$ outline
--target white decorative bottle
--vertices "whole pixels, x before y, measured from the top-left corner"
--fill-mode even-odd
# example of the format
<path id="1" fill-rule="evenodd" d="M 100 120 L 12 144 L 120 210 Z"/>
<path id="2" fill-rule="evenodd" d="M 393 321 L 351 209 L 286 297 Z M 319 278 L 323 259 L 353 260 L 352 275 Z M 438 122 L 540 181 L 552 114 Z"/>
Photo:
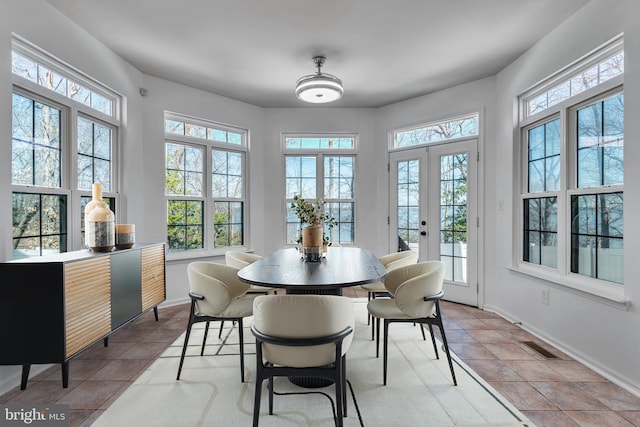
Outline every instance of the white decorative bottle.
<path id="1" fill-rule="evenodd" d="M 106 203 L 102 199 L 102 186 L 99 184 L 93 184 L 92 193 L 92 200 L 85 206 L 85 242 L 87 247 L 94 252 L 110 252 L 115 247 L 115 216 Z"/>

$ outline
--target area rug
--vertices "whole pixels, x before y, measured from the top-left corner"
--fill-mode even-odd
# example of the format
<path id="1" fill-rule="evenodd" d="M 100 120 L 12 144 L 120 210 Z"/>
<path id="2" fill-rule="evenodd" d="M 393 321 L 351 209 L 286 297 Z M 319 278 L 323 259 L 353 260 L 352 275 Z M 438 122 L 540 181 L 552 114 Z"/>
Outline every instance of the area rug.
<path id="1" fill-rule="evenodd" d="M 356 324 L 354 339 L 347 356 L 348 399 L 347 416 L 344 420 L 344 426 L 412 426 L 534 426 L 524 416 L 454 355 L 454 366 L 459 386 L 453 386 L 448 364 L 442 350 L 440 360 L 436 359 L 430 339 L 423 341 L 419 328 L 410 324 L 392 324 L 390 329 L 388 385 L 382 386 L 382 357 L 375 358 L 375 342 L 370 339 L 370 328 L 367 324 L 366 301 L 355 300 Z M 155 427 L 228 426 L 251 426 L 255 385 L 255 342 L 248 328 L 252 320 L 248 318 L 245 325 L 245 383 L 240 382 L 237 325 L 227 323 L 218 339 L 219 324 L 211 324 L 204 356 L 200 356 L 204 324 L 194 325 L 180 381 L 176 377 L 184 335 L 174 342 L 95 422 L 93 426 L 151 426 Z M 265 380 L 259 421 L 261 426 L 334 426 L 333 412 L 334 386 L 315 389 L 302 388 L 292 384 L 287 378 L 276 378 L 274 388 L 274 415 L 268 415 L 268 393 Z"/>

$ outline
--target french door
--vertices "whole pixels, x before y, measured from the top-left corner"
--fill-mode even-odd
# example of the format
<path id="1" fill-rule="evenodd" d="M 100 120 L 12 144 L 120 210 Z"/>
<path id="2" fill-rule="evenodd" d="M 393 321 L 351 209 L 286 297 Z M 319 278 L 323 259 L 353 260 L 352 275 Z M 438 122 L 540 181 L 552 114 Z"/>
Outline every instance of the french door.
<path id="1" fill-rule="evenodd" d="M 468 141 L 456 142 L 390 153 L 391 204 L 390 221 L 390 240 L 392 248 L 409 249 L 418 252 L 419 260 L 441 260 L 445 265 L 445 299 L 478 307 L 478 220 L 477 209 L 477 138 Z"/>

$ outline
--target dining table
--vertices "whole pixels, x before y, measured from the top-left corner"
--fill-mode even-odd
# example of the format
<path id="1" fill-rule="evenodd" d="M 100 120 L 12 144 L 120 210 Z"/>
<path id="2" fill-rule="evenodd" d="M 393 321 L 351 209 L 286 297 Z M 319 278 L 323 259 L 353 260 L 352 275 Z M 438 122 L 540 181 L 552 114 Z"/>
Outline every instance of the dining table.
<path id="1" fill-rule="evenodd" d="M 339 246 L 341 247 L 329 247 L 326 254 L 318 261 L 305 261 L 299 250 L 295 248 L 281 249 L 239 270 L 237 274 L 241 281 L 254 285 L 285 289 L 287 294 L 309 294 L 342 295 L 342 288 L 377 282 L 385 278 L 387 272 L 385 268 L 371 251 L 363 248 Z M 326 387 L 334 382 L 323 378 L 289 377 L 292 383 L 305 388 L 315 388 Z"/>
<path id="2" fill-rule="evenodd" d="M 239 270 L 238 277 L 241 281 L 254 285 L 285 289 L 287 294 L 325 294 L 342 295 L 343 288 L 381 281 L 386 276 L 387 271 L 377 258 L 370 250 L 356 247 L 333 247 L 329 246 L 326 254 L 318 261 L 306 261 L 298 249 L 294 248 L 281 249 Z"/>

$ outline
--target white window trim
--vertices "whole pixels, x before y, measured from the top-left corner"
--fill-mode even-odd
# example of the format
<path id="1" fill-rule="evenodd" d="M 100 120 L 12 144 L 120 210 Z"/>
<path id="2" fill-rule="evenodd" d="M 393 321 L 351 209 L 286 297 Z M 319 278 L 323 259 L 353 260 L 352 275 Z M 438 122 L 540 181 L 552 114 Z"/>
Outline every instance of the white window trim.
<path id="1" fill-rule="evenodd" d="M 599 99 L 604 99 L 624 90 L 624 73 L 539 112 L 530 116 L 526 116 L 527 101 L 551 88 L 569 76 L 594 65 L 623 48 L 623 39 L 621 35 L 579 59 L 551 77 L 539 83 L 519 97 L 519 135 L 514 148 L 516 154 L 520 159 L 520 179 L 519 192 L 514 199 L 517 204 L 514 208 L 516 226 L 514 243 L 518 247 L 513 252 L 512 265 L 507 267 L 509 270 L 540 279 L 558 287 L 603 303 L 625 310 L 629 309 L 630 301 L 626 295 L 625 284 L 619 284 L 571 272 L 569 266 L 571 254 L 569 225 L 571 220 L 571 214 L 568 200 L 572 195 L 617 192 L 624 192 L 624 185 L 606 186 L 578 189 L 575 180 L 575 162 L 570 161 L 569 157 L 575 148 L 575 131 L 567 128 L 572 122 L 569 116 L 579 108 Z M 560 118 L 560 129 L 562 140 L 560 151 L 561 161 L 560 191 L 533 193 L 527 193 L 527 163 L 525 150 L 527 130 L 537 125 L 553 120 L 555 116 Z M 523 261 L 523 238 L 524 221 L 523 204 L 525 196 L 548 197 L 557 195 L 558 211 L 557 224 L 558 246 L 557 268 L 552 268 Z"/>
<path id="2" fill-rule="evenodd" d="M 550 114 L 550 112 L 554 111 L 561 105 L 569 103 L 573 105 L 580 99 L 585 99 L 591 97 L 595 93 L 600 93 L 606 90 L 606 86 L 615 86 L 619 84 L 611 81 L 614 80 L 619 81 L 623 79 L 624 73 L 586 90 L 546 109 L 531 115 L 527 115 L 527 102 L 574 75 L 590 68 L 611 56 L 616 52 L 624 50 L 624 41 L 623 34 L 619 34 L 611 40 L 594 49 L 566 66 L 559 71 L 535 84 L 519 96 L 519 119 L 521 124 L 531 120 L 535 121 Z"/>
<path id="3" fill-rule="evenodd" d="M 112 129 L 111 152 L 111 191 L 102 193 L 105 198 L 115 198 L 117 214 L 125 211 L 121 204 L 120 189 L 121 160 L 119 146 L 119 138 L 121 126 L 120 116 L 121 112 L 122 96 L 103 84 L 83 73 L 71 65 L 51 55 L 18 35 L 12 32 L 12 49 L 57 73 L 74 81 L 95 92 L 112 100 L 114 110 L 112 116 L 99 111 L 68 97 L 43 87 L 27 79 L 12 73 L 12 92 L 55 107 L 61 110 L 61 188 L 55 188 L 11 184 L 11 191 L 35 194 L 48 194 L 65 195 L 67 199 L 67 252 L 83 249 L 80 241 L 81 231 L 81 214 L 80 209 L 82 196 L 91 196 L 92 190 L 79 190 L 77 186 L 77 117 L 82 116 Z"/>
<path id="4" fill-rule="evenodd" d="M 465 112 L 445 116 L 424 122 L 411 123 L 397 128 L 389 129 L 387 132 L 388 139 L 387 143 L 388 153 L 392 152 L 408 150 L 424 147 L 429 147 L 444 144 L 452 143 L 476 138 L 480 138 L 484 109 L 483 107 Z M 443 140 L 429 142 L 422 144 L 413 145 L 404 147 L 395 147 L 395 143 L 394 138 L 396 133 L 406 131 L 432 126 L 437 124 L 456 121 L 464 118 L 468 118 L 473 116 L 477 116 L 478 124 L 478 133 L 471 135 L 466 135 L 459 137 Z"/>
<path id="5" fill-rule="evenodd" d="M 25 87 L 50 99 L 56 100 L 62 104 L 67 105 L 71 104 L 72 108 L 76 103 L 79 110 L 85 111 L 91 116 L 99 118 L 104 121 L 116 125 L 120 125 L 122 110 L 122 95 L 100 82 L 87 75 L 73 66 L 49 54 L 30 42 L 16 34 L 12 32 L 12 49 L 27 57 L 45 66 L 51 70 L 78 83 L 107 98 L 112 100 L 114 110 L 112 116 L 101 112 L 56 92 L 47 89 L 29 80 L 13 74 L 14 84 L 19 81 L 19 86 Z"/>
<path id="6" fill-rule="evenodd" d="M 359 134 L 351 132 L 324 132 L 317 133 L 283 132 L 281 135 L 281 169 L 283 172 L 281 189 L 286 189 L 285 175 L 286 167 L 286 157 L 295 157 L 312 156 L 316 158 L 316 171 L 324 171 L 323 161 L 325 156 L 341 156 L 354 158 L 354 197 L 351 199 L 339 199 L 347 203 L 353 203 L 354 207 L 353 217 L 354 233 L 353 245 L 357 245 L 357 234 L 358 214 L 357 191 L 358 184 L 357 180 L 359 164 L 357 160 L 358 156 L 359 138 Z M 332 149 L 324 148 L 317 149 L 297 148 L 286 148 L 286 138 L 353 138 L 354 142 L 354 148 L 350 149 L 342 149 L 336 148 Z M 290 247 L 294 246 L 287 243 L 287 231 L 286 227 L 287 221 L 287 205 L 293 200 L 283 197 L 283 211 L 282 215 L 284 228 L 282 240 L 284 245 Z M 316 199 L 322 199 L 324 186 L 323 177 L 316 176 Z"/>
<path id="7" fill-rule="evenodd" d="M 251 246 L 250 241 L 249 206 L 249 166 L 249 130 L 244 128 L 198 118 L 173 112 L 166 111 L 163 117 L 163 149 L 166 149 L 166 143 L 174 143 L 198 147 L 204 150 L 203 162 L 204 170 L 203 196 L 176 195 L 168 195 L 164 192 L 165 210 L 169 200 L 193 200 L 204 201 L 204 213 L 203 248 L 180 251 L 167 251 L 167 261 L 177 261 L 190 259 L 223 256 L 226 251 L 233 250 L 248 251 Z M 214 239 L 212 227 L 214 216 L 214 199 L 211 195 L 212 163 L 212 149 L 243 153 L 244 157 L 243 182 L 243 233 L 244 241 L 242 246 L 230 246 L 222 248 L 214 248 Z M 242 144 L 233 144 L 202 138 L 166 132 L 164 128 L 166 119 L 234 132 L 242 134 Z M 164 215 L 165 241 L 168 242 L 167 227 L 167 216 L 165 211 Z M 167 190 L 163 182 L 163 191 Z M 166 174 L 166 163 L 163 167 Z M 166 162 L 166 152 L 164 157 Z"/>

